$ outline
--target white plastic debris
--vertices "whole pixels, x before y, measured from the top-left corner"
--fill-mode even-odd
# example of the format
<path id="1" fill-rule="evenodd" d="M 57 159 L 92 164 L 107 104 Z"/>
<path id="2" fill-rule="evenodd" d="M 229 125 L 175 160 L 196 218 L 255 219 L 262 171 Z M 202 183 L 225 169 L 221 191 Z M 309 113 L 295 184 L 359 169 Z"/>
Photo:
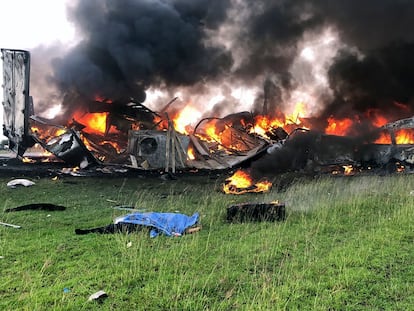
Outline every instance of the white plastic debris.
<path id="1" fill-rule="evenodd" d="M 8 227 L 17 228 L 15 229 L 20 229 L 21 227 L 21 226 L 8 223 L 0 222 L 0 225 Z"/>
<path id="2" fill-rule="evenodd" d="M 93 294 L 89 297 L 88 301 L 97 300 L 108 297 L 107 293 L 105 291 L 101 290 Z"/>
<path id="3" fill-rule="evenodd" d="M 7 184 L 7 186 L 11 188 L 15 188 L 19 186 L 29 187 L 30 186 L 35 185 L 35 183 L 34 182 L 27 179 L 16 179 L 9 181 Z"/>

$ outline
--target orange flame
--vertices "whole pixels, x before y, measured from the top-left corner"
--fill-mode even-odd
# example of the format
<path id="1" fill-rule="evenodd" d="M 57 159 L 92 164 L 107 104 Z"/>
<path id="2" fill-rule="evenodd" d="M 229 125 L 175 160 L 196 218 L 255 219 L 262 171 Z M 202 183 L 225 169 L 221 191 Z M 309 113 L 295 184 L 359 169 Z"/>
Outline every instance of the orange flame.
<path id="1" fill-rule="evenodd" d="M 211 142 L 212 141 L 221 142 L 221 140 L 220 133 L 216 133 L 216 126 L 217 120 L 211 120 L 207 125 L 205 131 Z"/>
<path id="2" fill-rule="evenodd" d="M 201 116 L 200 112 L 196 109 L 190 106 L 186 106 L 183 110 L 181 110 L 179 114 L 173 118 L 173 121 L 175 129 L 179 132 L 183 134 L 188 134 L 191 130 L 191 124 Z"/>
<path id="3" fill-rule="evenodd" d="M 116 142 L 114 141 L 105 140 L 100 142 L 100 145 L 104 145 L 106 144 L 112 146 L 118 154 L 122 153 L 123 151 L 122 147 Z"/>
<path id="4" fill-rule="evenodd" d="M 195 160 L 195 152 L 192 146 L 189 146 L 187 152 L 187 158 L 190 160 Z"/>
<path id="5" fill-rule="evenodd" d="M 413 130 L 399 130 L 401 131 L 396 131 L 396 143 L 399 144 L 413 144 L 414 142 L 414 134 Z"/>
<path id="6" fill-rule="evenodd" d="M 405 171 L 405 167 L 404 165 L 400 163 L 396 163 L 396 171 L 399 173 L 401 173 Z"/>
<path id="7" fill-rule="evenodd" d="M 271 118 L 270 116 L 264 115 L 259 115 L 255 117 L 255 122 L 254 126 L 251 130 L 251 133 L 255 133 L 264 137 L 270 138 L 266 133 L 269 129 L 281 127 L 288 131 L 293 129 L 299 127 L 307 128 L 302 119 L 305 114 L 306 116 L 305 105 L 300 102 L 295 104 L 294 111 L 289 115 L 285 115 L 279 112 L 276 117 Z"/>
<path id="8" fill-rule="evenodd" d="M 261 136 L 269 138 L 267 134 L 266 133 L 270 128 L 275 127 L 283 127 L 285 124 L 285 120 L 284 120 L 280 118 L 275 118 L 271 120 L 268 116 L 267 116 L 260 115 L 255 117 L 255 124 L 251 131 L 253 133 L 255 133 Z"/>
<path id="9" fill-rule="evenodd" d="M 306 113 L 305 104 L 301 102 L 299 102 L 295 104 L 294 110 L 290 116 L 289 114 L 286 118 L 286 124 L 296 124 L 301 123 L 300 117 L 301 119 Z"/>
<path id="10" fill-rule="evenodd" d="M 414 131 L 409 129 L 400 129 L 402 130 L 395 131 L 395 138 L 396 144 L 414 144 Z M 392 143 L 390 134 L 386 132 L 382 132 L 379 138 L 375 140 L 376 145 L 377 144 L 390 144 Z"/>
<path id="11" fill-rule="evenodd" d="M 23 163 L 33 163 L 37 162 L 35 160 L 28 157 L 23 157 L 22 160 Z"/>
<path id="12" fill-rule="evenodd" d="M 344 174 L 347 175 L 352 175 L 354 173 L 354 169 L 352 165 L 344 165 L 343 167 L 344 171 Z"/>
<path id="13" fill-rule="evenodd" d="M 75 120 L 85 126 L 85 129 L 82 130 L 89 133 L 93 133 L 104 134 L 106 129 L 106 121 L 108 113 L 107 112 L 82 114 L 81 112 L 76 112 L 73 117 Z"/>
<path id="14" fill-rule="evenodd" d="M 348 118 L 340 119 L 336 119 L 331 116 L 331 117 L 328 118 L 328 125 L 325 130 L 326 134 L 343 136 L 347 134 L 349 130 L 353 123 L 352 119 Z"/>
<path id="15" fill-rule="evenodd" d="M 47 130 L 48 129 L 42 129 L 36 126 L 31 126 L 31 129 L 32 133 L 36 134 L 37 137 L 41 139 L 45 139 L 51 137 L 57 137 L 67 132 L 65 128 L 55 128 Z"/>
<path id="16" fill-rule="evenodd" d="M 250 175 L 246 172 L 242 170 L 237 170 L 231 177 L 227 178 L 223 186 L 224 193 L 229 194 L 242 194 L 252 192 L 260 193 L 269 191 L 272 185 L 272 183 L 268 181 L 263 181 L 254 183 Z"/>

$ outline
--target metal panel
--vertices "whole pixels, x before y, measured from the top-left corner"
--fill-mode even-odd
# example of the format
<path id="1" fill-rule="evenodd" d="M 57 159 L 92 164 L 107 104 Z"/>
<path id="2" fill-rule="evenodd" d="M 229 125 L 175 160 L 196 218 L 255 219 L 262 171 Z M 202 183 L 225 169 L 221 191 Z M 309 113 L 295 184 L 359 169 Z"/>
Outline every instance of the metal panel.
<path id="1" fill-rule="evenodd" d="M 16 152 L 17 154 L 22 155 L 27 148 L 33 145 L 33 141 L 29 134 L 28 118 L 33 109 L 29 93 L 30 71 L 30 52 L 22 50 L 1 49 L 3 64 L 3 107 L 4 111 L 3 116 L 3 134 L 9 138 L 10 145 L 10 149 Z"/>
<path id="2" fill-rule="evenodd" d="M 140 163 L 146 160 L 150 168 L 155 169 L 166 168 L 166 156 L 167 132 L 163 131 L 143 130 L 137 131 L 129 131 L 129 137 L 128 150 L 130 154 L 135 156 Z M 180 142 L 184 149 L 187 150 L 189 142 L 189 137 L 184 135 L 177 135 Z M 177 158 L 177 168 L 182 168 Z M 182 156 L 186 159 L 186 154 Z M 177 153 L 172 153 L 176 155 L 177 157 Z"/>
<path id="3" fill-rule="evenodd" d="M 35 130 L 31 134 L 34 140 L 41 145 L 44 149 L 53 154 L 58 158 L 69 164 L 85 168 L 96 161 L 92 154 L 86 147 L 79 135 L 75 130 L 61 126 L 48 123 L 40 117 L 32 116 L 31 119 L 31 124 L 34 125 Z"/>

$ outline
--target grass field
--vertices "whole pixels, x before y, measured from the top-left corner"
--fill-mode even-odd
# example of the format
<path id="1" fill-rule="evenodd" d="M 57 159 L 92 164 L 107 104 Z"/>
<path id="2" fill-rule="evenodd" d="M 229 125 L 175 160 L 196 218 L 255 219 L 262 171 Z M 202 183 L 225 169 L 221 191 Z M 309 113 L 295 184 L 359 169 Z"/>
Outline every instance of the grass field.
<path id="1" fill-rule="evenodd" d="M 0 221 L 20 225 L 21 229 L 0 226 L 0 310 L 414 310 L 414 176 L 406 175 L 389 176 L 323 177 L 316 179 L 299 179 L 288 186 L 276 177 L 274 188 L 267 194 L 226 195 L 218 191 L 222 179 L 212 176 L 184 176 L 172 181 L 163 181 L 156 177 L 114 178 L 67 177 L 54 180 L 48 178 L 34 179 L 36 185 L 25 188 L 9 189 L 6 185 L 9 178 L 0 178 Z M 112 208 L 117 205 L 129 206 L 147 211 L 178 212 L 190 215 L 199 211 L 202 230 L 197 233 L 180 237 L 160 236 L 151 239 L 147 232 L 102 235 L 98 234 L 74 235 L 75 228 L 89 228 L 106 225 L 125 212 Z M 269 222 L 230 224 L 225 221 L 226 207 L 234 203 L 249 202 L 268 202 L 278 200 L 286 203 L 287 219 L 282 222 Z M 3 213 L 5 209 L 25 204 L 46 202 L 67 206 L 65 211 L 26 211 Z M 103 289 L 109 296 L 101 302 L 88 301 L 88 296 Z"/>

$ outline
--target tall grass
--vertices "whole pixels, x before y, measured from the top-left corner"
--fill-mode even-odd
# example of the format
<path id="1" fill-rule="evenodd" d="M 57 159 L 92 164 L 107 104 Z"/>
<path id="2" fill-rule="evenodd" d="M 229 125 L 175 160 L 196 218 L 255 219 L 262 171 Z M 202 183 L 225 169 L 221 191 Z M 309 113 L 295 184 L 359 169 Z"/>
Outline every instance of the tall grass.
<path id="1" fill-rule="evenodd" d="M 299 179 L 288 187 L 263 194 L 228 196 L 218 191 L 222 178 L 218 176 L 186 176 L 174 181 L 164 181 L 154 178 L 104 179 L 82 178 L 67 178 L 58 180 L 40 179 L 30 188 L 6 189 L 6 179 L 0 179 L 2 209 L 29 203 L 47 202 L 68 206 L 64 212 L 28 211 L 0 214 L 0 221 L 22 225 L 22 229 L 0 227 L 0 310 L 11 310 L 222 310 L 410 310 L 414 304 L 412 281 L 414 277 L 413 226 L 414 179 L 408 175 L 389 176 L 327 177 L 315 179 Z M 198 233 L 177 238 L 160 236 L 152 240 L 145 231 L 131 234 L 98 235 L 94 234 L 79 236 L 74 234 L 74 228 L 89 228 L 109 224 L 114 218 L 126 212 L 111 208 L 115 205 L 131 206 L 145 211 L 178 212 L 189 215 L 199 211 L 203 229 Z M 258 222 L 230 224 L 225 221 L 226 207 L 239 202 L 267 202 L 277 200 L 286 202 L 287 218 L 284 222 Z M 100 303 L 87 301 L 89 295 L 99 290 L 107 291 L 108 297 Z"/>

